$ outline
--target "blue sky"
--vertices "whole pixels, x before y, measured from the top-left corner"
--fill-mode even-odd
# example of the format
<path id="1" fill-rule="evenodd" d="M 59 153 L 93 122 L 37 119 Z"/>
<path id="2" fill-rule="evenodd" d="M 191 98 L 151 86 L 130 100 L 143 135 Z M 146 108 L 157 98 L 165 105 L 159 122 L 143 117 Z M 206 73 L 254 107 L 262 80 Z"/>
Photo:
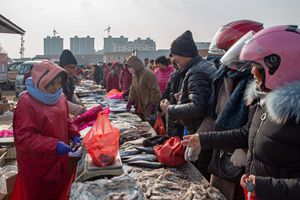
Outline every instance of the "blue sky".
<path id="1" fill-rule="evenodd" d="M 291 24 L 300 25 L 300 1 L 294 0 L 254 0 L 248 1 L 236 0 L 144 0 L 0 0 L 0 13 L 15 23 L 26 31 L 25 36 L 25 57 L 31 57 L 37 54 L 43 54 L 43 38 L 48 35 L 52 35 L 53 28 L 55 27 L 60 36 L 64 38 L 64 47 L 69 49 L 69 38 L 76 35 L 83 37 L 89 35 L 95 38 L 95 50 L 103 49 L 103 37 L 108 36 L 104 30 L 109 24 L 111 27 L 111 36 L 116 37 L 123 35 L 131 40 L 139 37 L 143 38 L 150 37 L 156 41 L 157 48 L 162 49 L 170 48 L 171 41 L 183 32 L 188 29 L 192 31 L 195 41 L 210 41 L 217 30 L 223 25 L 238 19 L 249 19 L 258 21 L 264 23 L 265 27 L 281 24 Z M 15 58 L 19 58 L 20 39 L 20 35 L 8 34 L 0 34 L 0 42 L 10 57 Z"/>

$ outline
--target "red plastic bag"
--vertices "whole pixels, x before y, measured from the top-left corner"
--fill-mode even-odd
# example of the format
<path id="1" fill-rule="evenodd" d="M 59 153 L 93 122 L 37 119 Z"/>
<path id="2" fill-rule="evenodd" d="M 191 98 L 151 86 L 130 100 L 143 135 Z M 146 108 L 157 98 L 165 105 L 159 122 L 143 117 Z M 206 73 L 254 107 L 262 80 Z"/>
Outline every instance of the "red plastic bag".
<path id="1" fill-rule="evenodd" d="M 246 188 L 243 188 L 245 199 L 249 199 L 248 196 L 248 190 L 247 192 Z M 255 196 L 252 192 L 251 195 L 250 200 L 255 200 Z"/>
<path id="2" fill-rule="evenodd" d="M 94 164 L 98 166 L 103 167 L 110 165 L 114 162 L 119 150 L 119 138 L 120 134 L 118 129 L 112 126 L 108 117 L 106 113 L 102 111 L 98 115 L 96 122 L 87 134 L 83 139 L 83 143 L 87 151 L 91 157 Z"/>
<path id="3" fill-rule="evenodd" d="M 154 151 L 157 158 L 160 163 L 163 163 L 167 165 L 168 166 L 173 167 L 178 166 L 184 163 L 185 163 L 184 154 L 185 151 L 183 146 L 181 143 L 181 139 L 178 137 L 171 137 L 171 138 L 165 141 L 164 144 L 154 146 Z"/>
<path id="4" fill-rule="evenodd" d="M 154 128 L 154 129 L 158 135 L 166 135 L 166 131 L 164 125 L 164 123 L 161 117 L 159 116 L 158 116 L 155 123 Z"/>

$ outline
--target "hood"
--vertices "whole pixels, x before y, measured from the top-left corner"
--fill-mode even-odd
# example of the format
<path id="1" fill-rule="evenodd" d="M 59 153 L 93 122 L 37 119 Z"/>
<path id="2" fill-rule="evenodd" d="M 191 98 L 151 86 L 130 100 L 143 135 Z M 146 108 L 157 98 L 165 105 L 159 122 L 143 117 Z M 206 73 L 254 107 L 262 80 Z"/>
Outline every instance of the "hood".
<path id="1" fill-rule="evenodd" d="M 300 120 L 300 81 L 295 82 L 291 83 L 278 88 L 268 93 L 265 98 L 264 102 L 268 115 L 272 121 L 278 124 L 283 124 L 287 122 L 287 120 L 294 119 L 297 124 Z M 248 104 L 252 102 L 257 98 L 255 94 L 255 83 L 254 81 L 247 87 L 245 94 L 246 94 L 245 99 Z"/>
<path id="2" fill-rule="evenodd" d="M 287 122 L 287 120 L 291 119 L 295 119 L 295 122 L 298 123 L 300 119 L 300 81 L 296 81 L 296 82 L 291 83 L 274 90 L 267 95 L 266 100 L 266 105 L 267 111 L 269 115 L 272 120 L 279 124 L 283 124 Z"/>
<path id="3" fill-rule="evenodd" d="M 46 88 L 51 81 L 55 79 L 58 75 L 62 73 L 64 74 L 63 78 L 67 77 L 66 76 L 66 71 L 62 68 L 60 67 L 56 64 L 52 62 L 48 61 L 44 61 L 40 63 L 34 65 L 31 72 L 33 82 L 35 87 L 36 87 L 42 91 L 46 91 Z"/>
<path id="4" fill-rule="evenodd" d="M 113 62 L 112 65 L 112 70 L 116 64 L 117 65 L 120 67 L 121 70 L 122 67 L 119 62 Z"/>
<path id="5" fill-rule="evenodd" d="M 131 67 L 135 70 L 137 71 L 141 71 L 144 67 L 143 62 L 136 56 L 131 56 L 126 60 L 125 64 Z"/>

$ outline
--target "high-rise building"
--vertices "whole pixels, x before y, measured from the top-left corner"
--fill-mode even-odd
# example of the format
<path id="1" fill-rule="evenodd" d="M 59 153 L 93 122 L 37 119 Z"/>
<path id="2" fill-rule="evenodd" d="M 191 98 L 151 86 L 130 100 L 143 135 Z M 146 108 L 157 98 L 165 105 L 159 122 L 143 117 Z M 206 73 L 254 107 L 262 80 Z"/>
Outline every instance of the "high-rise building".
<path id="1" fill-rule="evenodd" d="M 91 54 L 95 53 L 94 44 L 94 38 L 92 38 L 89 36 L 85 37 L 81 37 L 75 36 L 74 38 L 70 38 L 70 50 L 71 50 L 73 54 Z"/>
<path id="2" fill-rule="evenodd" d="M 131 52 L 135 50 L 142 51 L 155 51 L 156 49 L 156 45 L 154 41 L 152 39 L 148 38 L 144 39 L 138 38 L 133 41 L 128 41 L 128 38 L 126 38 L 123 36 L 114 38 L 110 36 L 106 38 L 104 38 L 104 52 Z"/>
<path id="3" fill-rule="evenodd" d="M 206 49 L 204 50 L 209 49 L 210 43 L 211 42 L 195 42 L 196 45 L 198 50 L 199 50 Z"/>
<path id="4" fill-rule="evenodd" d="M 61 38 L 58 36 L 51 36 L 53 37 L 47 36 L 48 37 L 44 38 L 44 55 L 60 55 L 63 50 L 63 38 Z"/>

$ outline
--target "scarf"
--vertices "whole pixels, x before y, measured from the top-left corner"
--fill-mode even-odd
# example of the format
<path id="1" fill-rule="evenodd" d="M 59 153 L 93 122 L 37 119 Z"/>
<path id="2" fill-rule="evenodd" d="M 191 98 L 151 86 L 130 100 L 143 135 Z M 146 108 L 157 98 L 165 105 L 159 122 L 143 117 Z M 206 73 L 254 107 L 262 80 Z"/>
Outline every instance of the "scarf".
<path id="1" fill-rule="evenodd" d="M 28 93 L 35 99 L 47 105 L 54 105 L 59 101 L 62 94 L 62 88 L 58 90 L 55 93 L 51 94 L 53 93 L 44 92 L 35 87 L 33 83 L 32 77 L 31 77 L 26 80 L 26 88 Z"/>

